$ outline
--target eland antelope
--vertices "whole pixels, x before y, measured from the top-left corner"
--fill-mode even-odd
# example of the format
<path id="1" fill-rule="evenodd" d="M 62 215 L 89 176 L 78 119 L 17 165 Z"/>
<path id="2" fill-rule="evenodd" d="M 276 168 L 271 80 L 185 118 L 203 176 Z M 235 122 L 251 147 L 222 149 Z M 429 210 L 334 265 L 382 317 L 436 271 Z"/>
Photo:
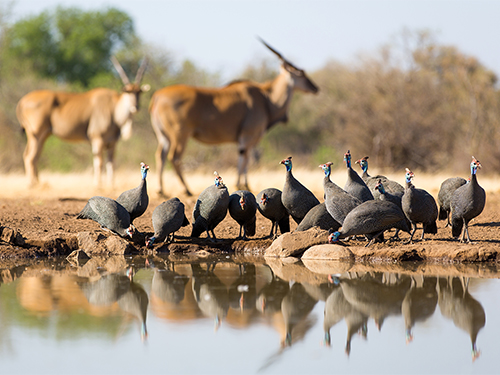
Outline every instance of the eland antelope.
<path id="1" fill-rule="evenodd" d="M 294 90 L 299 90 L 310 93 L 316 93 L 320 90 L 307 76 L 304 71 L 294 66 L 279 53 L 262 40 L 260 41 L 281 59 L 280 73 L 272 80 L 264 83 L 259 83 L 247 80 L 236 81 L 222 88 L 206 88 L 183 85 L 173 85 L 157 90 L 152 97 L 149 108 L 152 125 L 159 143 L 156 153 L 156 160 L 159 183 L 159 193 L 163 195 L 162 173 L 166 156 L 172 164 L 185 189 L 186 194 L 191 195 L 181 171 L 181 159 L 188 140 L 191 136 L 202 143 L 213 144 L 233 142 L 237 143 L 239 153 L 237 187 L 248 191 L 247 170 L 250 152 L 258 143 L 266 131 L 278 122 L 287 122 L 287 114 Z M 243 175 L 244 183 L 240 184 Z"/>
<path id="2" fill-rule="evenodd" d="M 139 97 L 141 93 L 149 90 L 149 85 L 140 85 L 147 63 L 146 59 L 143 60 L 137 72 L 134 83 L 131 83 L 114 55 L 111 59 L 123 82 L 124 86 L 121 93 L 107 88 L 98 88 L 82 93 L 73 93 L 49 90 L 35 90 L 22 97 L 17 106 L 16 111 L 17 118 L 27 137 L 27 144 L 23 156 L 26 174 L 32 186 L 38 182 L 38 174 L 37 165 L 45 140 L 52 134 L 66 141 L 89 141 L 92 147 L 95 185 L 99 185 L 101 180 L 101 172 L 103 165 L 103 153 L 106 152 L 106 164 L 108 183 L 113 184 L 113 158 L 116 144 L 121 135 L 124 139 L 130 138 L 132 127 L 132 116 L 139 108 Z"/>

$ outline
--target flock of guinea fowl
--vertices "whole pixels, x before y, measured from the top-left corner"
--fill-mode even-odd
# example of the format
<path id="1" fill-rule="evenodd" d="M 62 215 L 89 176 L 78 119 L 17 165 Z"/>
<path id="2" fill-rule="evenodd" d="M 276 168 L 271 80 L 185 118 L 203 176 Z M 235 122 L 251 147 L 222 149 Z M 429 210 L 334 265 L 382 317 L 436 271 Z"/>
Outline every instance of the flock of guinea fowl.
<path id="1" fill-rule="evenodd" d="M 324 173 L 324 202 L 320 203 L 316 196 L 292 175 L 292 156 L 279 162 L 287 168 L 283 190 L 268 188 L 261 191 L 256 197 L 248 190 L 238 190 L 231 194 L 216 171 L 214 183 L 201 192 L 197 200 L 192 215 L 192 228 L 191 237 L 198 237 L 205 231 L 209 240 L 216 241 L 214 229 L 229 214 L 240 225 L 238 240 L 255 235 L 257 210 L 273 223 L 269 237 L 277 238 L 279 228 L 281 233 L 290 232 L 290 216 L 298 225 L 295 231 L 303 231 L 316 226 L 329 231 L 328 242 L 334 243 L 344 238 L 360 236 L 368 241 L 366 247 L 376 241 L 384 242 L 384 231 L 395 229 L 395 234 L 390 240 L 399 240 L 399 231 L 409 232 L 410 238 L 403 243 L 412 243 L 418 224 L 422 224 L 421 241 L 426 233 L 437 234 L 436 220 L 447 220 L 447 227 L 451 226 L 452 237 L 457 238 L 462 242 L 471 243 L 468 228 L 469 222 L 480 214 L 484 208 L 486 198 L 485 191 L 478 183 L 476 173 L 481 166 L 480 162 L 473 157 L 470 166 L 470 179 L 455 177 L 446 179 L 441 185 L 437 201 L 426 190 L 417 188 L 411 183 L 415 173 L 406 168 L 405 186 L 380 175 L 372 176 L 368 175 L 368 156 L 356 161 L 363 171 L 361 176 L 351 167 L 351 155 L 349 150 L 344 156 L 347 172 L 347 181 L 343 189 L 330 180 L 332 162 L 320 165 Z M 103 228 L 123 237 L 132 236 L 136 230 L 132 221 L 146 212 L 149 202 L 146 184 L 146 178 L 149 167 L 141 162 L 142 181 L 136 188 L 123 192 L 116 200 L 100 196 L 91 197 L 77 218 L 94 220 Z M 151 249 L 155 243 L 174 241 L 174 233 L 184 226 L 189 225 L 184 204 L 176 197 L 163 202 L 154 209 L 152 216 L 154 235 L 146 238 L 145 245 Z"/>

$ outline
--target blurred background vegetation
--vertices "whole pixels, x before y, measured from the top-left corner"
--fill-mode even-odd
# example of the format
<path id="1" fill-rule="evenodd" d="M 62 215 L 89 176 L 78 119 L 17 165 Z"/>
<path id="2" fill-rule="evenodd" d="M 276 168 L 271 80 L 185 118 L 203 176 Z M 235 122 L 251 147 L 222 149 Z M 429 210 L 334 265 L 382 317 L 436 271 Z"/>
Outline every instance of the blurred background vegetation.
<path id="1" fill-rule="evenodd" d="M 279 168 L 278 161 L 293 154 L 295 165 L 311 168 L 327 161 L 333 161 L 336 167 L 341 166 L 343 154 L 349 148 L 355 160 L 368 154 L 372 168 L 379 170 L 400 171 L 406 167 L 427 172 L 443 171 L 467 176 L 472 154 L 482 162 L 485 173 L 491 173 L 500 167 L 500 100 L 496 75 L 472 56 L 468 56 L 453 46 L 440 45 L 431 32 L 419 30 L 403 30 L 394 39 L 371 54 L 357 56 L 355 63 L 345 64 L 333 60 L 317 71 L 305 71 L 320 88 L 319 95 L 295 94 L 287 123 L 274 126 L 265 136 L 254 153 L 251 168 Z M 135 168 L 141 160 L 154 166 L 154 154 L 157 144 L 149 119 L 148 107 L 152 92 L 176 82 L 210 87 L 224 85 L 218 73 L 205 71 L 190 60 L 178 62 L 172 54 L 162 46 L 150 45 L 136 35 L 131 17 L 118 9 L 110 8 L 92 11 L 61 7 L 11 23 L 9 4 L 0 5 L 0 173 L 23 171 L 22 155 L 26 142 L 15 115 L 16 104 L 22 96 L 35 89 L 54 89 L 72 91 L 84 91 L 101 86 L 121 90 L 121 81 L 109 59 L 114 54 L 132 80 L 142 59 L 147 55 L 149 64 L 142 82 L 151 84 L 151 91 L 141 96 L 141 109 L 134 119 L 132 140 L 119 142 L 115 159 L 117 169 Z M 46 143 L 40 161 L 40 169 L 65 172 L 86 170 L 93 168 L 89 143 L 70 144 L 51 136 Z M 236 168 L 237 145 L 206 146 L 191 140 L 184 158 L 184 168 L 197 169 L 216 159 L 219 167 Z M 279 61 L 271 58 L 263 61 L 250 61 L 238 77 L 262 82 L 273 78 L 278 73 Z"/>

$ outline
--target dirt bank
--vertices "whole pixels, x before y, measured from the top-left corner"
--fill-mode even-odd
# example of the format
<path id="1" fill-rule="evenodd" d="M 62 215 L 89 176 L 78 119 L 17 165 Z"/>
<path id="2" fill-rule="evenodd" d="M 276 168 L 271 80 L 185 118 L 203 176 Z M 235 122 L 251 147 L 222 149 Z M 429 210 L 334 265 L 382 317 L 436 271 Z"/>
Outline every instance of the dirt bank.
<path id="1" fill-rule="evenodd" d="M 25 189 L 23 176 L 2 176 L 0 182 L 3 187 L 0 197 L 0 225 L 2 229 L 0 244 L 0 258 L 5 259 L 67 255 L 78 248 L 78 234 L 84 232 L 101 233 L 98 223 L 88 220 L 77 220 L 76 216 L 84 206 L 88 198 L 94 195 L 103 195 L 116 198 L 121 191 L 138 186 L 138 173 L 128 174 L 117 175 L 118 183 L 114 189 L 96 190 L 88 186 L 89 175 L 44 176 L 46 181 L 37 189 Z M 451 229 L 445 227 L 445 222 L 438 222 L 438 235 L 428 235 L 427 241 L 405 246 L 400 243 L 376 244 L 365 250 L 363 242 L 353 242 L 345 244 L 352 249 L 357 261 L 374 261 L 383 262 L 412 260 L 474 262 L 500 262 L 500 193 L 496 187 L 496 180 L 484 179 L 479 181 L 487 189 L 487 202 L 483 213 L 471 223 L 470 234 L 475 244 L 461 244 L 451 238 Z M 190 239 L 190 226 L 182 228 L 177 234 L 179 238 L 175 244 L 154 248 L 160 252 L 231 251 L 260 254 L 271 244 L 271 240 L 263 238 L 270 232 L 271 223 L 258 213 L 256 236 L 248 241 L 235 241 L 240 226 L 229 216 L 215 229 L 216 236 L 223 240 L 215 244 L 205 240 L 205 235 L 200 239 Z M 152 180 L 149 184 L 150 204 L 145 214 L 134 222 L 135 226 L 146 235 L 151 235 L 153 231 L 151 217 L 154 208 L 164 200 L 155 193 L 155 184 Z M 284 173 L 277 172 L 250 176 L 254 193 L 271 186 L 282 188 Z M 318 197 L 322 196 L 321 171 L 300 171 L 294 174 L 305 183 Z M 446 176 L 427 178 L 420 177 L 414 183 L 419 187 L 424 187 L 436 198 L 440 183 Z M 212 182 L 212 176 L 208 173 L 190 178 L 191 186 L 198 193 Z M 177 196 L 186 204 L 186 215 L 190 218 L 196 198 L 183 195 L 181 191 L 171 186 L 171 196 Z M 142 236 L 137 236 L 131 244 L 135 252 L 146 252 Z M 235 190 L 231 183 L 235 178 L 232 172 L 222 176 L 229 187 L 230 192 Z M 333 176 L 340 186 L 344 184 L 345 171 Z M 178 183 L 171 174 L 166 174 L 167 186 Z M 297 225 L 291 223 L 292 229 Z M 403 234 L 403 240 L 408 236 Z"/>

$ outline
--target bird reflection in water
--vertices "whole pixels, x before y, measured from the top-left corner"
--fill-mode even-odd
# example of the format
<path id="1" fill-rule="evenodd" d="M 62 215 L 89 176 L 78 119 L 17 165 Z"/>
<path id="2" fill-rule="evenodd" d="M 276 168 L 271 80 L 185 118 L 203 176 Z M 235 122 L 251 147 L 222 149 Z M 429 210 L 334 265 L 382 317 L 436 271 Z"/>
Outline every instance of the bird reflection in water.
<path id="1" fill-rule="evenodd" d="M 447 318 L 453 321 L 455 325 L 469 334 L 472 348 L 472 360 L 474 361 L 480 356 L 480 352 L 477 348 L 476 342 L 478 333 L 485 325 L 485 312 L 482 306 L 477 300 L 472 297 L 468 291 L 468 280 L 456 277 L 451 278 L 439 278 L 437 286 L 438 302 L 442 315 Z"/>
<path id="2" fill-rule="evenodd" d="M 141 325 L 141 340 L 145 341 L 148 335 L 146 324 L 147 309 L 149 300 L 147 294 L 140 284 L 133 282 L 134 271 L 133 268 L 129 268 L 124 271 L 125 272 L 105 275 L 101 277 L 96 281 L 80 283 L 80 287 L 90 304 L 101 306 L 111 305 L 117 303 L 121 310 L 139 321 Z"/>
<path id="3" fill-rule="evenodd" d="M 198 263 L 191 264 L 192 276 L 192 291 L 199 308 L 202 312 L 204 316 L 214 319 L 216 332 L 218 330 L 223 320 L 227 315 L 229 307 L 229 298 L 227 288 L 214 273 L 216 263 L 208 264 L 206 270 Z"/>

